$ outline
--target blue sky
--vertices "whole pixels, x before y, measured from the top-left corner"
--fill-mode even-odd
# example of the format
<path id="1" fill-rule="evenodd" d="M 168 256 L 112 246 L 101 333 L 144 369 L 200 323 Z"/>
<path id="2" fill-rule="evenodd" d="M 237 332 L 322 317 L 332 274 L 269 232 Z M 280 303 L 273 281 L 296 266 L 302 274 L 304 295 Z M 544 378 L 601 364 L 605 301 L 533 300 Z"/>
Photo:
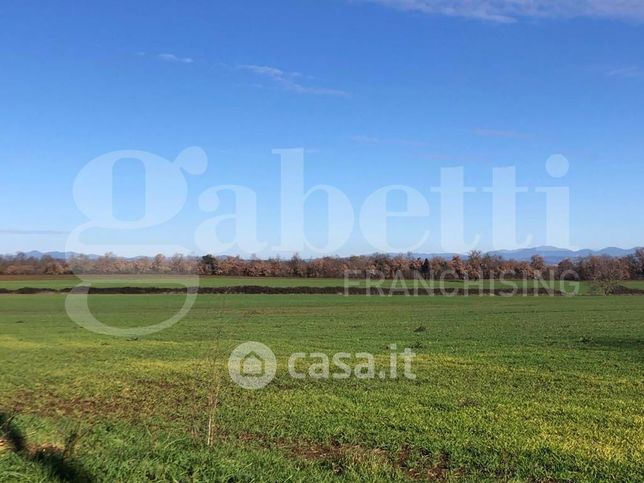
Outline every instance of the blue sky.
<path id="1" fill-rule="evenodd" d="M 517 198 L 517 240 L 533 234 L 533 246 L 545 243 L 545 197 L 533 188 L 541 186 L 567 186 L 570 190 L 572 245 L 586 248 L 644 246 L 643 182 L 644 167 L 644 5 L 641 1 L 576 0 L 532 2 L 530 10 L 517 0 L 465 0 L 293 1 L 41 2 L 5 1 L 0 7 L 0 161 L 2 168 L 0 252 L 63 249 L 69 232 L 88 220 L 75 204 L 72 189 L 77 174 L 91 159 L 114 150 L 145 150 L 171 160 L 188 146 L 200 146 L 208 154 L 208 169 L 201 175 L 188 177 L 188 197 L 184 209 L 171 220 L 153 228 L 124 233 L 105 230 L 89 235 L 88 243 L 127 243 L 173 243 L 197 253 L 193 232 L 200 223 L 233 208 L 232 200 L 223 199 L 218 213 L 206 213 L 199 208 L 199 195 L 214 185 L 239 184 L 255 190 L 258 200 L 258 237 L 270 247 L 279 245 L 279 158 L 272 149 L 300 147 L 305 149 L 305 185 L 333 184 L 349 197 L 357 215 L 366 196 L 385 185 L 407 185 L 420 191 L 429 201 L 430 216 L 395 220 L 390 225 L 392 245 L 406 247 L 426 228 L 431 235 L 420 251 L 452 251 L 441 243 L 439 195 L 430 190 L 440 182 L 441 167 L 463 167 L 466 184 L 478 190 L 465 196 L 466 239 L 481 235 L 480 249 L 492 249 L 491 197 L 481 189 L 491 184 L 493 167 L 515 166 L 518 183 L 531 189 Z M 116 174 L 114 213 L 133 220 L 143 212 L 141 166 L 134 161 L 122 163 Z M 326 228 L 324 198 L 314 196 L 306 208 L 306 231 L 310 240 L 323 240 Z M 569 173 L 554 180 L 545 170 L 546 159 L 561 152 L 570 162 Z M 374 252 L 355 225 L 357 229 L 337 254 Z M 392 210 L 405 202 L 392 196 Z"/>

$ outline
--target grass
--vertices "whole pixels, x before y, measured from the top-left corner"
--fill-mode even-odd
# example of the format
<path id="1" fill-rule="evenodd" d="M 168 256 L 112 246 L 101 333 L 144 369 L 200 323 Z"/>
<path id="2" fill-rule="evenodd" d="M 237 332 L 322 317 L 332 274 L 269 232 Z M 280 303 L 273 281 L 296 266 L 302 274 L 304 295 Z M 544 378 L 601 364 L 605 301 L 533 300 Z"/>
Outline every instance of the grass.
<path id="1" fill-rule="evenodd" d="M 178 287 L 199 285 L 203 287 L 219 287 L 255 285 L 273 287 L 298 287 L 302 286 L 319 287 L 344 287 L 345 282 L 344 278 L 301 278 L 200 276 L 197 283 L 195 278 L 178 275 L 85 275 L 83 281 L 96 287 Z M 500 288 L 524 285 L 529 288 L 544 286 L 553 286 L 567 293 L 584 295 L 591 294 L 591 282 L 575 282 L 545 281 L 541 282 L 527 281 L 492 281 L 487 280 L 466 282 L 449 280 L 420 282 L 416 280 L 374 280 L 352 279 L 348 281 L 349 286 L 362 287 L 370 287 L 375 290 L 379 287 L 389 287 L 406 288 L 411 291 L 416 287 L 423 288 L 422 283 L 428 283 L 431 287 L 451 289 L 466 286 L 473 288 Z M 9 289 L 17 289 L 26 287 L 60 289 L 71 288 L 82 282 L 76 275 L 43 276 L 39 275 L 30 276 L 18 275 L 0 275 L 0 288 Z M 623 281 L 619 284 L 632 288 L 644 289 L 644 281 Z"/>
<path id="2" fill-rule="evenodd" d="M 64 295 L 4 295 L 0 297 L 0 408 L 4 414 L 15 414 L 12 424 L 24 437 L 31 452 L 17 452 L 0 442 L 0 481 L 90 478 L 101 481 L 327 480 L 340 476 L 348 480 L 456 479 L 472 481 L 506 479 L 529 480 L 634 481 L 641 477 L 643 466 L 644 297 L 509 298 L 489 297 L 353 297 L 302 295 L 256 295 L 200 296 L 190 314 L 176 326 L 148 337 L 130 340 L 97 335 L 75 326 L 64 313 Z M 287 375 L 286 361 L 291 352 L 372 352 L 379 365 L 386 364 L 390 343 L 414 348 L 416 379 L 330 380 L 293 379 Z M 92 310 L 101 320 L 120 327 L 152 324 L 166 318 L 183 303 L 180 295 L 102 295 L 90 297 Z M 270 345 L 278 359 L 277 377 L 266 388 L 252 392 L 232 385 L 224 364 L 233 347 L 251 339 Z M 211 364 L 221 381 L 212 447 L 205 444 Z M 84 427 L 74 453 L 59 466 L 70 428 Z M 36 458 L 40 447 L 58 458 Z"/>
<path id="3" fill-rule="evenodd" d="M 176 287 L 199 284 L 204 287 L 220 287 L 254 285 L 274 287 L 296 287 L 300 286 L 323 287 L 343 287 L 345 283 L 344 278 L 290 278 L 268 277 L 237 277 L 201 276 L 196 283 L 195 278 L 177 275 L 88 275 L 84 276 L 84 281 L 98 287 L 137 286 Z M 404 288 L 423 287 L 422 283 L 426 283 L 433 287 L 459 288 L 467 285 L 473 288 L 488 288 L 492 283 L 498 289 L 513 283 L 520 284 L 525 284 L 529 287 L 535 287 L 535 282 L 509 281 L 505 282 L 484 280 L 479 282 L 471 281 L 466 283 L 462 281 L 441 280 L 421 282 L 416 280 L 380 280 L 375 278 L 371 280 L 359 279 L 350 279 L 347 284 L 358 287 L 393 287 Z M 81 283 L 81 279 L 73 275 L 49 276 L 36 275 L 32 276 L 20 276 L 0 275 L 0 288 L 15 289 L 27 287 L 60 289 L 71 288 Z M 560 287 L 569 292 L 573 292 L 578 288 L 581 293 L 588 293 L 590 289 L 590 284 L 584 282 L 580 284 L 576 282 L 555 282 L 554 287 Z M 640 282 L 626 282 L 633 287 L 644 288 L 644 281 Z M 551 285 L 547 280 L 544 284 Z"/>

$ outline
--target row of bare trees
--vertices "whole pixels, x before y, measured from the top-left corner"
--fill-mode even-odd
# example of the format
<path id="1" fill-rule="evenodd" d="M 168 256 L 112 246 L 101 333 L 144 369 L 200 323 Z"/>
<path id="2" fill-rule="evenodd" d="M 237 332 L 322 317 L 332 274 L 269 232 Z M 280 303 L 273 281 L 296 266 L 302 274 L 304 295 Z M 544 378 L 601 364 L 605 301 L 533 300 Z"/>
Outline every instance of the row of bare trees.
<path id="1" fill-rule="evenodd" d="M 546 263 L 542 256 L 536 255 L 529 261 L 505 259 L 492 254 L 473 251 L 465 257 L 455 256 L 450 259 L 435 257 L 422 259 L 411 255 L 388 255 L 380 254 L 345 257 L 328 257 L 304 259 L 296 255 L 289 259 L 274 258 L 264 259 L 206 255 L 201 258 L 179 254 L 169 257 L 159 254 L 153 257 L 122 258 L 110 253 L 99 257 L 75 256 L 62 260 L 46 256 L 40 258 L 28 257 L 23 254 L 0 258 L 0 274 L 52 275 L 69 273 L 104 274 L 139 274 L 152 273 L 218 275 L 222 276 L 340 278 L 347 276 L 361 278 L 377 276 L 387 278 L 399 277 L 412 278 L 419 275 L 425 278 L 462 279 L 534 278 L 551 274 L 559 278 L 599 281 L 604 279 L 621 280 L 644 278 L 644 248 L 639 248 L 634 254 L 624 257 L 592 256 L 564 260 L 555 265 Z"/>
<path id="2" fill-rule="evenodd" d="M 64 260 L 50 257 L 46 255 L 40 258 L 32 257 L 19 253 L 14 256 L 0 257 L 0 274 L 13 275 L 35 275 L 42 274 L 46 275 L 77 274 L 134 274 L 157 273 L 174 273 L 178 274 L 199 273 L 200 259 L 179 254 L 170 257 L 160 254 L 153 257 L 144 257 L 130 258 L 118 257 L 111 252 L 99 257 L 91 257 L 84 255 L 75 255 Z"/>

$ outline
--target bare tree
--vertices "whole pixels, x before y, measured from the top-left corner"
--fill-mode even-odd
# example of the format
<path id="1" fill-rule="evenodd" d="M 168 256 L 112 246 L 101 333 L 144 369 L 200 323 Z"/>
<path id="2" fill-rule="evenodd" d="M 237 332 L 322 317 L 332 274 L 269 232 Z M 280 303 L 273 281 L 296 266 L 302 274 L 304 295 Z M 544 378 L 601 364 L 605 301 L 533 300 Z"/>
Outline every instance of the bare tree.
<path id="1" fill-rule="evenodd" d="M 624 276 L 623 268 L 617 260 L 607 256 L 600 257 L 594 257 L 593 263 L 592 284 L 594 291 L 606 295 L 613 293 L 619 282 Z"/>

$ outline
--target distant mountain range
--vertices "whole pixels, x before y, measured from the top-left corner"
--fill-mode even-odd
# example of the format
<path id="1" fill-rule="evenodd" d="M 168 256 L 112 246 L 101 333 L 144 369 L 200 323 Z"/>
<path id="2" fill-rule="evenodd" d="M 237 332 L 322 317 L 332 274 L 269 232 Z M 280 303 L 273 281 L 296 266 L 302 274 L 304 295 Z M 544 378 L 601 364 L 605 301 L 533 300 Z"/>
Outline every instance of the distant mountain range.
<path id="1" fill-rule="evenodd" d="M 623 257 L 634 253 L 637 248 L 625 249 L 614 247 L 609 247 L 598 250 L 582 249 L 576 251 L 554 247 L 546 246 L 513 250 L 501 250 L 489 252 L 490 254 L 499 256 L 505 259 L 512 259 L 522 261 L 529 261 L 533 255 L 541 255 L 547 263 L 555 264 L 567 258 L 573 259 L 593 255 L 606 255 L 614 257 Z M 76 256 L 79 254 L 72 252 L 50 251 L 51 252 L 30 251 L 23 254 L 27 257 L 39 259 L 45 256 L 49 256 L 55 259 L 65 259 L 69 256 Z M 414 253 L 413 256 L 423 258 L 439 257 L 449 259 L 456 255 L 456 253 Z M 88 257 L 93 260 L 99 258 L 99 255 L 89 253 Z M 464 259 L 468 256 L 461 254 Z"/>
<path id="2" fill-rule="evenodd" d="M 511 259 L 521 261 L 529 261 L 533 255 L 541 255 L 547 263 L 554 264 L 568 258 L 572 259 L 590 256 L 596 256 L 607 255 L 613 257 L 623 257 L 634 253 L 637 248 L 625 249 L 614 247 L 609 247 L 598 250 L 585 249 L 575 250 L 571 250 L 548 246 L 542 246 L 538 247 L 512 250 L 502 250 L 487 252 L 492 255 L 496 255 L 506 259 Z M 450 259 L 457 254 L 453 253 L 439 254 L 419 254 L 415 255 L 422 258 L 428 258 L 437 256 Z"/>
<path id="3" fill-rule="evenodd" d="M 27 258 L 31 258 L 40 259 L 45 256 L 48 256 L 55 259 L 64 260 L 69 257 L 75 256 L 79 256 L 81 254 L 74 252 L 68 252 L 54 251 L 42 252 L 33 250 L 35 251 L 22 252 Z M 99 255 L 93 254 L 89 254 L 87 258 L 94 259 L 99 258 Z M 4 255 L 7 256 L 14 256 L 15 254 L 10 255 Z"/>

